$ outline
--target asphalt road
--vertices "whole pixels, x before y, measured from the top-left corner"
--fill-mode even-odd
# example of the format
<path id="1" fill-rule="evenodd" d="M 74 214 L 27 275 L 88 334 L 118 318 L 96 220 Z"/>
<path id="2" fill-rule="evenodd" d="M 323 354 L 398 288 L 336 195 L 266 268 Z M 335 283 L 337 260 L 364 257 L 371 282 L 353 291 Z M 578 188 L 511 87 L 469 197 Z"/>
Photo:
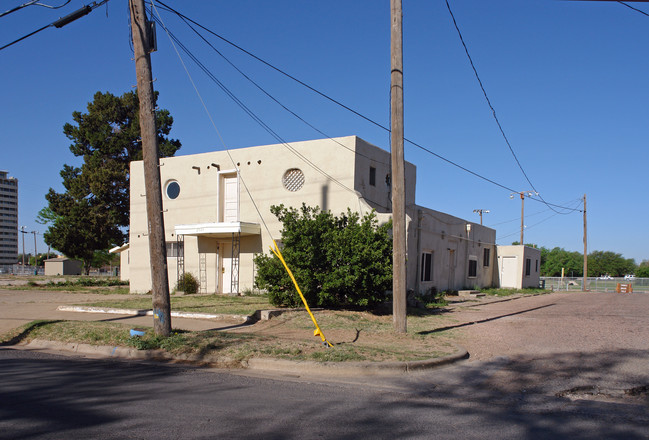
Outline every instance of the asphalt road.
<path id="1" fill-rule="evenodd" d="M 92 438 L 156 439 L 261 438 L 267 439 L 320 438 L 353 439 L 363 438 L 516 439 L 526 438 L 615 439 L 649 438 L 649 372 L 648 337 L 649 297 L 574 293 L 549 295 L 460 308 L 453 313 L 458 341 L 464 341 L 476 354 L 471 360 L 448 368 L 391 377 L 321 377 L 214 370 L 173 365 L 87 359 L 5 348 L 0 349 L 0 438 L 23 439 Z"/>
<path id="2" fill-rule="evenodd" d="M 171 366 L 73 358 L 24 351 L 0 350 L 0 372 L 3 382 L 0 393 L 0 437 L 10 439 L 59 439 L 78 438 L 109 439 L 165 439 L 262 438 L 267 439 L 320 438 L 352 439 L 365 438 L 434 438 L 447 439 L 496 438 L 500 439 L 529 438 L 625 439 L 648 438 L 649 417 L 644 406 L 594 401 L 574 401 L 564 398 L 519 394 L 505 395 L 480 387 L 481 376 L 474 368 L 457 368 L 433 372 L 393 384 L 345 384 L 303 380 L 276 380 L 235 375 L 224 372 Z"/>

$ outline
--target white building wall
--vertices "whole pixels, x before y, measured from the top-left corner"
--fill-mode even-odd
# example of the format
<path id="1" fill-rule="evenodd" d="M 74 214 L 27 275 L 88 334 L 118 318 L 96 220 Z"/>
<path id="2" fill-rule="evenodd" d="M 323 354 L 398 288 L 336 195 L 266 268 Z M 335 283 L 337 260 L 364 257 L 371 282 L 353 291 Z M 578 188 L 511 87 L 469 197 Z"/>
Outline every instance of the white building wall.
<path id="1" fill-rule="evenodd" d="M 491 287 L 496 281 L 494 276 L 496 263 L 495 248 L 495 230 L 472 222 L 437 211 L 420 207 L 417 212 L 414 230 L 417 234 L 416 245 L 417 252 L 409 252 L 409 259 L 417 255 L 416 276 L 414 282 L 417 291 L 425 294 L 433 288 L 438 291 L 472 289 L 476 287 Z M 423 269 L 422 262 L 428 252 L 432 258 L 432 275 L 429 281 L 423 279 L 422 274 Z M 469 260 L 475 260 L 475 275 L 469 272 Z"/>
<path id="2" fill-rule="evenodd" d="M 508 246 L 497 246 L 498 260 L 498 286 L 505 288 L 514 288 L 518 289 L 525 288 L 538 287 L 540 278 L 541 251 L 535 248 L 519 245 L 510 245 Z"/>
<path id="3" fill-rule="evenodd" d="M 223 222 L 223 178 L 239 174 L 239 222 L 262 224 L 261 215 L 266 225 L 261 227 L 261 234 L 241 237 L 239 273 L 239 292 L 252 289 L 254 278 L 253 256 L 258 253 L 268 253 L 273 239 L 279 239 L 282 225 L 270 211 L 270 206 L 282 204 L 287 207 L 318 206 L 337 215 L 350 209 L 365 214 L 375 209 L 380 222 L 388 221 L 391 215 L 391 198 L 389 176 L 391 169 L 389 153 L 354 136 L 340 138 L 291 143 L 289 147 L 280 144 L 206 153 L 161 159 L 161 173 L 166 241 L 176 243 L 175 226 Z M 407 289 L 424 293 L 432 287 L 441 290 L 470 288 L 494 284 L 495 230 L 439 212 L 415 205 L 416 167 L 406 162 L 407 253 Z M 204 279 L 202 291 L 227 293 L 229 280 L 221 279 L 230 267 L 224 263 L 231 255 L 231 236 L 197 236 L 184 235 L 184 270 Z M 130 261 L 128 274 L 132 292 L 147 292 L 151 285 L 142 161 L 131 163 L 131 196 Z M 281 180 L 289 169 L 300 169 L 305 183 L 297 192 L 286 189 Z M 433 280 L 421 282 L 421 256 L 424 249 L 434 253 Z M 167 257 L 170 289 L 175 288 L 178 271 L 176 258 Z M 180 186 L 179 197 L 172 199 L 165 195 L 165 188 L 173 180 Z M 468 262 L 473 257 L 477 262 L 476 277 L 468 275 Z M 491 265 L 483 266 L 484 248 L 490 248 Z M 201 257 L 206 268 L 201 275 Z M 472 226 L 467 237 L 467 224 Z"/>
<path id="4" fill-rule="evenodd" d="M 251 289 L 254 272 L 252 260 L 255 253 L 268 252 L 273 239 L 280 239 L 281 224 L 270 211 L 271 205 L 282 205 L 299 208 L 303 203 L 327 209 L 337 215 L 349 208 L 365 214 L 375 207 L 385 213 L 388 207 L 384 206 L 389 200 L 389 189 L 385 184 L 385 175 L 381 179 L 383 186 L 370 187 L 364 176 L 369 174 L 369 163 L 377 164 L 383 174 L 389 161 L 388 153 L 353 136 L 340 138 L 291 143 L 290 148 L 284 145 L 274 145 L 236 149 L 229 152 L 222 151 L 161 159 L 161 174 L 166 240 L 175 242 L 177 238 L 174 233 L 174 225 L 219 222 L 222 218 L 222 176 L 239 173 L 240 221 L 261 224 L 260 212 L 266 225 L 259 236 L 242 237 L 239 279 L 239 290 Z M 131 163 L 131 188 L 130 269 L 131 292 L 146 292 L 151 288 L 145 199 L 142 161 Z M 207 292 L 219 292 L 219 275 L 224 269 L 214 250 L 218 241 L 221 258 L 229 256 L 230 237 L 207 240 L 200 246 L 197 237 L 184 236 L 185 271 L 200 277 L 199 260 L 201 252 L 207 254 Z M 304 185 L 298 191 L 290 191 L 283 186 L 282 179 L 288 169 L 300 169 L 304 177 Z M 168 271 L 171 289 L 175 286 L 177 275 L 176 258 L 168 258 Z M 167 198 L 164 190 L 172 180 L 180 184 L 180 193 L 176 199 Z M 407 163 L 406 176 L 414 184 L 415 179 L 415 166 Z M 408 190 L 407 200 L 414 204 L 414 188 Z M 362 149 L 363 156 L 355 154 L 357 148 Z M 355 157 L 363 158 L 359 166 Z M 363 191 L 370 193 L 370 197 L 364 197 Z"/>

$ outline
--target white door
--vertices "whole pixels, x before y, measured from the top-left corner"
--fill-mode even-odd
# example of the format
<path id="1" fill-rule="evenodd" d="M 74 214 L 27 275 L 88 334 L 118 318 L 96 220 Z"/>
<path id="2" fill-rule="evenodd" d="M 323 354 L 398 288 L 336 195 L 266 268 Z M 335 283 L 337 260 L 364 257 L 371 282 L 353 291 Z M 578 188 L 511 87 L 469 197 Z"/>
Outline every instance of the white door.
<path id="1" fill-rule="evenodd" d="M 229 257 L 222 257 L 221 260 L 222 264 L 221 268 L 222 276 L 220 281 L 221 289 L 221 293 L 226 294 L 230 294 L 232 289 L 231 288 L 232 284 L 231 279 L 232 259 Z"/>
<path id="2" fill-rule="evenodd" d="M 455 290 L 455 278 L 456 256 L 456 250 L 449 248 L 448 251 L 449 251 L 448 284 L 447 290 Z"/>
<path id="3" fill-rule="evenodd" d="M 517 257 L 513 256 L 513 257 L 502 257 L 501 274 L 501 287 L 506 288 L 519 288 L 517 281 L 518 266 Z"/>
<path id="4" fill-rule="evenodd" d="M 239 222 L 239 201 L 238 180 L 236 176 L 231 177 L 225 177 L 223 183 L 224 191 L 223 208 L 223 222 Z"/>

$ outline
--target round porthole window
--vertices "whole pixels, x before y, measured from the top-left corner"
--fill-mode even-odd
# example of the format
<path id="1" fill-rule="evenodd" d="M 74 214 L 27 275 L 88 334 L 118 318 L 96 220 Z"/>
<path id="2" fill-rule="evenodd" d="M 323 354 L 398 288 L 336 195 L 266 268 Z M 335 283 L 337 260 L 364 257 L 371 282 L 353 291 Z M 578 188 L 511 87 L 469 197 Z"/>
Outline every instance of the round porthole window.
<path id="1" fill-rule="evenodd" d="M 167 183 L 165 192 L 168 198 L 171 199 L 175 199 L 179 196 L 180 190 L 180 186 L 178 182 L 174 180 Z"/>
<path id="2" fill-rule="evenodd" d="M 284 187 L 288 190 L 292 192 L 298 191 L 303 187 L 305 179 L 303 173 L 300 169 L 294 168 L 286 171 L 283 176 L 282 181 Z"/>

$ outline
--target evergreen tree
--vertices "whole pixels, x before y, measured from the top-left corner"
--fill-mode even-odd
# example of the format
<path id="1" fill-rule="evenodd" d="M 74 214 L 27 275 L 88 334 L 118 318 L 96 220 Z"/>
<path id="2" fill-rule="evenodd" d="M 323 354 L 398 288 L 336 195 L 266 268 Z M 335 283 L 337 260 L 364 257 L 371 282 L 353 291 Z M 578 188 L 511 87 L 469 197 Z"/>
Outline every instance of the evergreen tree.
<path id="1" fill-rule="evenodd" d="M 84 160 L 80 167 L 64 165 L 61 174 L 65 191 L 59 194 L 51 187 L 45 198 L 48 202 L 47 211 L 42 211 L 41 220 L 50 225 L 44 236 L 45 242 L 69 257 L 82 259 L 88 272 L 96 251 L 102 251 L 123 243 L 129 223 L 129 168 L 131 160 L 142 160 L 139 118 L 139 102 L 136 92 L 127 92 L 120 97 L 107 93 L 96 92 L 93 102 L 88 104 L 86 113 L 73 111 L 73 123 L 65 123 L 63 133 L 72 141 L 70 152 Z M 167 110 L 157 110 L 156 120 L 160 157 L 173 156 L 181 145 L 179 141 L 167 138 L 174 121 Z"/>

